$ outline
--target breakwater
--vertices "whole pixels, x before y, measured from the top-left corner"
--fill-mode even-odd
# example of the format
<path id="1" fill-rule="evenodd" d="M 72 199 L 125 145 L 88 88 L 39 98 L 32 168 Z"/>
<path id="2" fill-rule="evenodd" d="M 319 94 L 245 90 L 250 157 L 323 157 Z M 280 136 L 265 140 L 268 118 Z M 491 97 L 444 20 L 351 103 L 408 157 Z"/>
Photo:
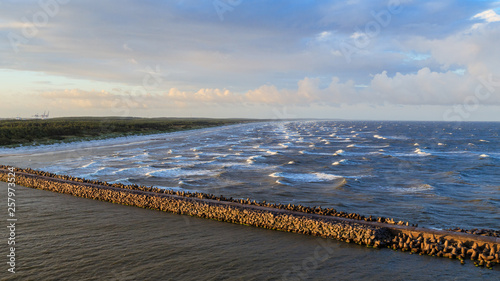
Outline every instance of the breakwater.
<path id="1" fill-rule="evenodd" d="M 276 230 L 320 236 L 377 248 L 386 247 L 398 250 L 441 257 L 455 258 L 461 260 L 471 259 L 478 265 L 490 267 L 500 262 L 500 239 L 496 237 L 476 235 L 463 232 L 433 230 L 411 226 L 407 223 L 389 223 L 394 220 L 388 219 L 367 217 L 335 211 L 336 210 L 300 206 L 273 204 L 246 200 L 218 197 L 210 194 L 178 192 L 143 186 L 112 184 L 59 175 L 26 169 L 16 169 L 16 183 L 28 187 L 52 191 L 92 199 L 152 209 L 234 223 L 260 227 Z M 6 182 L 8 170 L 0 169 L 0 179 Z"/>

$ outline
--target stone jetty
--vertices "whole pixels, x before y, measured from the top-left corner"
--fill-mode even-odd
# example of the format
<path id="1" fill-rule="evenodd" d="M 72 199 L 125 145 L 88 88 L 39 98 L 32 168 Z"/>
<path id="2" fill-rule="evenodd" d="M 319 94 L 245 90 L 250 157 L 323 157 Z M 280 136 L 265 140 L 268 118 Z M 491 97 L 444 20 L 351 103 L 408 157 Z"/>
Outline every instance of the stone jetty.
<path id="1" fill-rule="evenodd" d="M 364 216 L 353 213 L 340 212 L 332 208 L 310 207 L 290 204 L 286 205 L 223 197 L 210 194 L 175 191 L 136 185 L 111 184 L 100 181 L 90 180 L 29 169 L 15 169 L 15 180 L 17 185 L 67 194 L 80 197 L 198 217 L 269 229 L 324 237 L 375 248 L 388 248 L 416 254 L 450 258 L 459 260 L 463 263 L 467 260 L 472 260 L 475 265 L 490 268 L 500 263 L 500 239 L 498 230 L 477 230 L 471 231 L 458 229 L 444 230 L 437 230 L 422 228 L 410 223 L 382 217 Z M 0 180 L 7 181 L 9 171 L 7 166 L 0 166 Z"/>

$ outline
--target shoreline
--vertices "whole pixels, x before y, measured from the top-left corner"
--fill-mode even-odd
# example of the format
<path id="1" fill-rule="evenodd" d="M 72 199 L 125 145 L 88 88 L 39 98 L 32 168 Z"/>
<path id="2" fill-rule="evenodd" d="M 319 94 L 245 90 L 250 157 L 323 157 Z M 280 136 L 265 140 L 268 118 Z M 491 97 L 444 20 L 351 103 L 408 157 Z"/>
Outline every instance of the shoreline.
<path id="1" fill-rule="evenodd" d="M 44 120 L 35 119 L 31 120 L 0 120 L 0 131 L 5 130 L 5 127 L 15 127 L 17 135 L 7 131 L 8 138 L 2 138 L 0 149 L 13 149 L 25 147 L 31 147 L 48 146 L 56 144 L 65 144 L 94 141 L 100 141 L 110 139 L 146 136 L 151 135 L 219 127 L 237 124 L 242 124 L 265 121 L 267 120 L 251 119 L 211 118 L 128 118 L 106 117 L 76 117 L 74 118 L 55 118 Z M 26 131 L 28 127 L 33 128 L 32 131 Z M 25 136 L 31 136 L 26 139 Z"/>
<path id="2" fill-rule="evenodd" d="M 181 214 L 227 222 L 276 230 L 319 236 L 375 248 L 388 248 L 415 253 L 441 257 L 456 258 L 463 263 L 465 259 L 471 259 L 476 265 L 490 267 L 500 263 L 500 237 L 477 235 L 467 233 L 423 228 L 402 223 L 398 224 L 391 224 L 385 218 L 369 219 L 359 215 L 318 209 L 311 211 L 312 208 L 302 206 L 278 205 L 245 200 L 238 200 L 199 193 L 188 193 L 134 185 L 130 186 L 88 180 L 25 169 L 15 169 L 16 184 L 27 187 L 51 191 L 91 199 Z M 0 180 L 6 181 L 8 172 L 3 165 L 0 170 Z"/>
<path id="3" fill-rule="evenodd" d="M 203 134 L 205 130 L 211 130 L 209 131 L 224 129 L 231 126 L 238 126 L 259 123 L 259 121 L 248 123 L 238 123 L 221 125 L 217 126 L 196 128 L 181 130 L 167 132 L 163 132 L 143 134 L 136 134 L 98 139 L 87 139 L 83 138 L 69 142 L 57 142 L 49 144 L 45 144 L 27 145 L 15 147 L 0 146 L 0 157 L 6 157 L 25 154 L 36 155 L 54 152 L 53 148 L 57 148 L 57 153 L 61 153 L 74 150 L 74 146 L 79 146 L 78 149 L 90 149 L 111 147 L 125 145 L 129 145 L 135 143 L 154 141 L 162 140 L 167 138 L 176 137 L 184 133 L 190 133 L 194 131 L 198 131 Z"/>

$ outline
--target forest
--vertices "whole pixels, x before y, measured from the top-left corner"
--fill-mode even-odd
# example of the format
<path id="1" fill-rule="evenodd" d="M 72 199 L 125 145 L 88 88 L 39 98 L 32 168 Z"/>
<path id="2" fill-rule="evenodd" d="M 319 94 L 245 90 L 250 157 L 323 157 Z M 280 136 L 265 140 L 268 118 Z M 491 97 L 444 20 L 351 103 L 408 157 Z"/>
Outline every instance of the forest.
<path id="1" fill-rule="evenodd" d="M 248 122 L 257 121 L 246 119 L 220 119 L 198 118 L 145 118 L 123 117 L 67 117 L 63 118 L 16 120 L 0 120 L 0 146 L 34 145 L 39 144 L 48 144 L 56 142 L 67 142 L 81 140 L 99 139 L 131 135 L 136 135 L 169 132 L 202 128 Z"/>

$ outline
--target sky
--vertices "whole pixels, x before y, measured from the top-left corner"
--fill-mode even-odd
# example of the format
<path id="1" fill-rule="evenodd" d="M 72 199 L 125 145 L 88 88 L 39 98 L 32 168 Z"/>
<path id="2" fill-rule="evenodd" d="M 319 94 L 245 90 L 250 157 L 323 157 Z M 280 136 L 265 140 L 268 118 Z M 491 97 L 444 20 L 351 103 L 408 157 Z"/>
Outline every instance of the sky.
<path id="1" fill-rule="evenodd" d="M 303 118 L 375 120 L 496 121 L 500 121 L 500 1 L 350 0 L 346 1 L 178 0 L 165 1 L 57 0 L 0 0 L 0 118 L 28 117 L 50 111 L 50 117 L 75 116 L 103 116 L 257 118 L 274 119 Z"/>

